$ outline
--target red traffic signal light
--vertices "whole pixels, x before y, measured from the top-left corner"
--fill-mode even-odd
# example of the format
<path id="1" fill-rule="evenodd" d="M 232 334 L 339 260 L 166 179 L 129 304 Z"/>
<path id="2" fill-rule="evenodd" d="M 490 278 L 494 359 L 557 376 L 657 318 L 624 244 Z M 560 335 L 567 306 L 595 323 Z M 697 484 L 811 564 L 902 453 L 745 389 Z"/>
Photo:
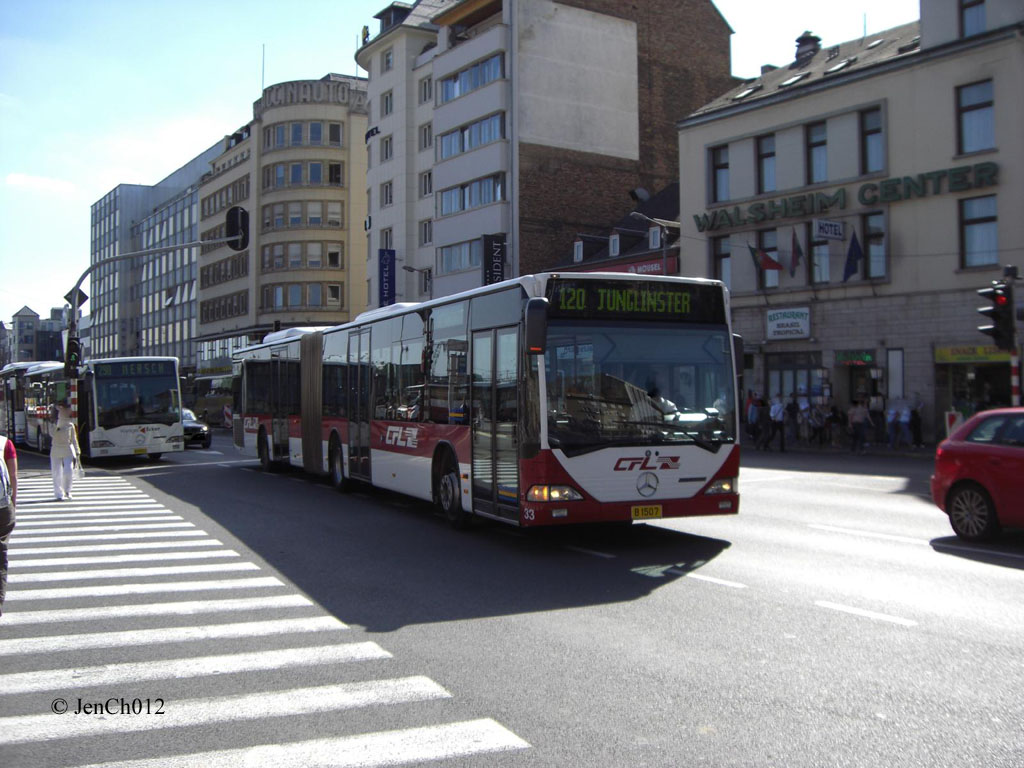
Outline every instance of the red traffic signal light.
<path id="1" fill-rule="evenodd" d="M 979 289 L 977 293 L 991 302 L 991 306 L 980 307 L 977 311 L 988 318 L 991 322 L 987 325 L 977 326 L 980 332 L 991 337 L 996 347 L 1003 350 L 1012 351 L 1015 347 L 1015 336 L 1013 290 L 1012 283 L 1004 281 L 993 281 L 991 287 Z"/>
<path id="2" fill-rule="evenodd" d="M 239 251 L 246 249 L 249 243 L 249 214 L 245 209 L 239 206 L 234 206 L 227 211 L 225 223 L 225 236 L 232 239 L 226 243 L 232 250 Z"/>

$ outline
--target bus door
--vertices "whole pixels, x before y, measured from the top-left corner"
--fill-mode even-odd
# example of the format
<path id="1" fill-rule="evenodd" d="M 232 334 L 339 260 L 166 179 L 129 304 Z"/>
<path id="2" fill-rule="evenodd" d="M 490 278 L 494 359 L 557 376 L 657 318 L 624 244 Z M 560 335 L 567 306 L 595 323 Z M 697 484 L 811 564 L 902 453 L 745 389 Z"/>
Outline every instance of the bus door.
<path id="1" fill-rule="evenodd" d="M 290 361 L 286 359 L 287 347 L 271 348 L 271 373 L 272 379 L 271 390 L 271 438 L 274 449 L 273 453 L 275 459 L 282 456 L 287 458 L 289 454 L 289 417 L 292 411 L 291 398 L 293 387 L 290 376 L 291 370 Z"/>
<path id="2" fill-rule="evenodd" d="M 349 400 L 348 404 L 349 424 L 349 474 L 352 478 L 370 481 L 370 406 L 371 402 L 370 381 L 370 327 L 349 332 L 348 343 L 348 356 Z"/>
<path id="3" fill-rule="evenodd" d="M 519 521 L 518 495 L 519 485 L 518 456 L 519 373 L 518 369 L 519 353 L 518 327 L 473 332 L 472 345 L 472 390 L 471 394 L 472 454 L 472 489 L 474 510 L 499 517 Z"/>

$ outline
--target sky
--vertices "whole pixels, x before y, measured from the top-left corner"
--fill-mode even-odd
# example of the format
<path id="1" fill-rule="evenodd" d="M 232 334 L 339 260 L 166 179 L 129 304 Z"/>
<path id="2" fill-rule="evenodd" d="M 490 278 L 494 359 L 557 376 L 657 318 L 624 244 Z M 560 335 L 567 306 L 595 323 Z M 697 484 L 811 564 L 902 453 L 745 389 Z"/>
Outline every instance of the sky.
<path id="1" fill-rule="evenodd" d="M 247 0 L 230 4 L 221 0 L 0 0 L 0 319 L 10 328 L 12 315 L 26 305 L 44 318 L 57 307 L 89 264 L 90 206 L 119 184 L 155 184 L 252 118 L 252 103 L 260 97 L 262 85 L 321 77 L 330 72 L 365 75 L 353 62 L 360 29 L 367 24 L 375 35 L 379 24 L 372 16 L 388 5 L 387 0 L 304 0 L 294 3 Z M 843 4 L 818 0 L 780 0 L 771 4 L 749 0 L 713 0 L 732 29 L 732 71 L 738 77 L 756 77 L 762 64 L 784 65 L 792 61 L 797 36 L 809 29 L 829 46 L 919 19 L 919 0 L 864 0 Z"/>

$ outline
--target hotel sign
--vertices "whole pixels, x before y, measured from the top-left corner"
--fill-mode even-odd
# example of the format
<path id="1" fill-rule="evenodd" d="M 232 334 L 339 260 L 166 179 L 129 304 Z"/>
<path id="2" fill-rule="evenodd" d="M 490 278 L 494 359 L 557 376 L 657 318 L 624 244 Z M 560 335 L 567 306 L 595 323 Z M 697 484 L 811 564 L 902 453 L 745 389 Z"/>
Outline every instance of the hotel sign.
<path id="1" fill-rule="evenodd" d="M 747 206 L 722 207 L 693 216 L 697 229 L 701 232 L 761 224 L 779 219 L 801 218 L 845 210 L 854 193 L 858 202 L 865 207 L 993 186 L 998 184 L 998 164 L 991 162 L 984 162 L 973 165 L 933 171 L 912 176 L 895 177 L 860 185 L 853 194 L 844 187 L 829 193 L 818 191 L 772 200 L 754 202 Z"/>
<path id="2" fill-rule="evenodd" d="M 810 310 L 808 306 L 799 308 L 773 309 L 766 312 L 766 340 L 803 339 L 810 337 Z"/>

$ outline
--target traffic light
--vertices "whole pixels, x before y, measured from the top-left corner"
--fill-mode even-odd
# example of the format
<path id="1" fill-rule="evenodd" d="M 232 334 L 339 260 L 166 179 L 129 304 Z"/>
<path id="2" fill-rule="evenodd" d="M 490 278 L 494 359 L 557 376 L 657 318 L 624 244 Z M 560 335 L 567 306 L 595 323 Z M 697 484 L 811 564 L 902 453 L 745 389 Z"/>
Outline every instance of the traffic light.
<path id="1" fill-rule="evenodd" d="M 249 239 L 249 214 L 245 209 L 239 206 L 234 206 L 227 211 L 226 218 L 226 237 L 234 239 L 226 243 L 232 250 L 241 251 L 248 247 Z"/>
<path id="2" fill-rule="evenodd" d="M 990 324 L 977 327 L 980 332 L 991 337 L 997 348 L 1004 350 L 1011 351 L 1015 348 L 1015 334 L 1013 288 L 1012 283 L 1005 281 L 993 281 L 991 287 L 979 289 L 977 293 L 991 302 L 991 306 L 980 307 L 977 311 L 989 319 Z"/>
<path id="3" fill-rule="evenodd" d="M 65 375 L 69 378 L 78 378 L 78 368 L 81 363 L 81 347 L 79 338 L 73 336 L 69 336 L 67 343 L 65 354 L 65 365 L 64 369 Z"/>

